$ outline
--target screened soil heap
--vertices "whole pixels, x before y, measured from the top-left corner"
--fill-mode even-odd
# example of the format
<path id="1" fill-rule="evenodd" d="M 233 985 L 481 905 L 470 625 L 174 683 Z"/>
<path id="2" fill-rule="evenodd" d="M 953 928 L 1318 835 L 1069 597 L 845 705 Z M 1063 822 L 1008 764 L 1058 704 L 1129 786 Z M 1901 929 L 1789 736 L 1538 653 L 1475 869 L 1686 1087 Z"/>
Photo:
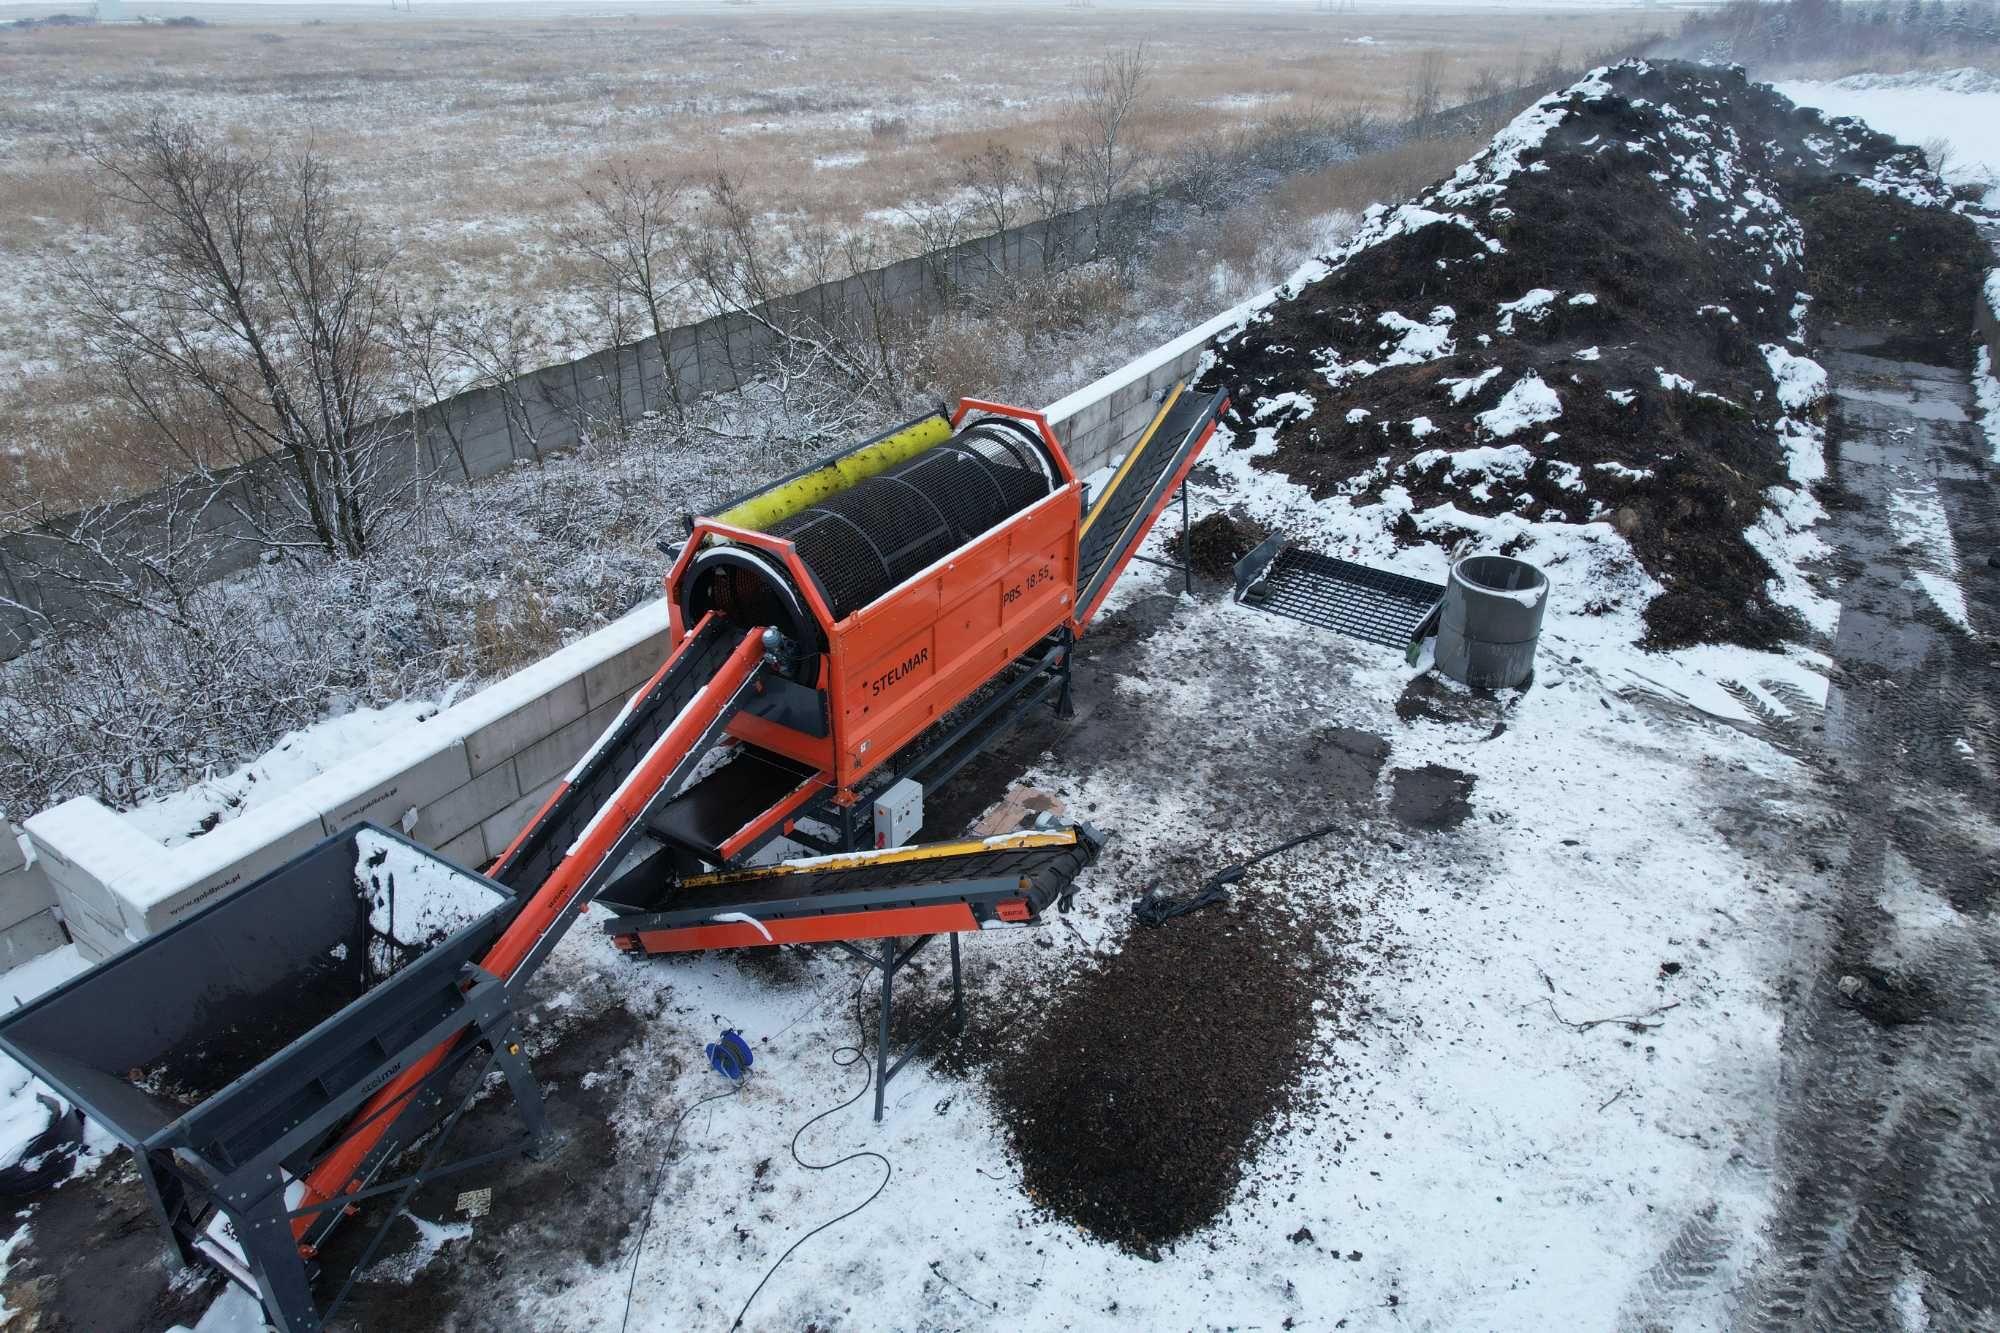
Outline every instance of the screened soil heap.
<path id="1" fill-rule="evenodd" d="M 1207 382 L 1231 391 L 1238 443 L 1275 446 L 1259 463 L 1301 482 L 1316 498 L 1380 504 L 1398 542 L 1451 545 L 1472 533 L 1463 516 L 1509 515 L 1544 524 L 1610 524 L 1662 588 L 1643 611 L 1648 645 L 1662 648 L 1720 641 L 1767 648 L 1804 630 L 1768 593 L 1773 567 L 1745 533 L 1764 519 L 1770 488 L 1792 484 L 1787 454 L 1820 413 L 1806 358 L 1825 317 L 1847 307 L 1832 294 L 1868 270 L 1874 302 L 1893 291 L 1904 328 L 1957 365 L 1968 353 L 1979 263 L 1977 235 L 1917 153 L 1851 120 L 1827 120 L 1732 71 L 1674 62 L 1627 62 L 1529 110 L 1485 151 L 1414 204 L 1376 212 L 1326 274 L 1276 302 L 1220 348 Z"/>
<path id="2" fill-rule="evenodd" d="M 1213 1221 L 1236 1194 L 1257 1145 L 1294 1103 L 1314 1030 L 1313 999 L 1327 994 L 1329 974 L 1339 966 L 1307 933 L 1254 905 L 1271 890 L 1270 880 L 1254 872 L 1232 891 L 1232 900 L 1149 928 L 1134 927 L 1118 953 L 1070 977 L 1018 1047 L 998 1053 L 987 1075 L 1021 1164 L 1024 1185 L 1033 1200 L 1106 1240 L 1144 1255 Z M 1188 873 L 1161 877 L 1169 893 L 1190 892 L 1200 878 L 1191 864 Z M 1145 886 L 1129 883 L 1127 896 L 1136 898 Z"/>

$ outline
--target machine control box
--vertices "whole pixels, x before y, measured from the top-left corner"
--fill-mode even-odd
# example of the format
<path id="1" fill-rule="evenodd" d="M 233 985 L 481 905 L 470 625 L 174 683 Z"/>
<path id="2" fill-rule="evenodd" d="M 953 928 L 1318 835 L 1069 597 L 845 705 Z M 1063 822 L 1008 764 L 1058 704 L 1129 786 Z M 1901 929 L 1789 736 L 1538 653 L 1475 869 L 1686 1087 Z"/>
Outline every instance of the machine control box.
<path id="1" fill-rule="evenodd" d="M 874 805 L 874 846 L 879 849 L 903 846 L 911 842 L 921 829 L 923 822 L 923 786 L 912 779 L 902 779 L 887 787 L 877 798 Z"/>

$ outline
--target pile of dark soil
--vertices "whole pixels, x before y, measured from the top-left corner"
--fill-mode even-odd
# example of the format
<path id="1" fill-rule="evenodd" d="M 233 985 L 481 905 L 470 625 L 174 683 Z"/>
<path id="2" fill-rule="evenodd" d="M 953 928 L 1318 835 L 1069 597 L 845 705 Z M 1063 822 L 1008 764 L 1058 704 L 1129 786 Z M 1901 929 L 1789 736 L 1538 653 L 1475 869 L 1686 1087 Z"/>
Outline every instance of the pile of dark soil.
<path id="1" fill-rule="evenodd" d="M 1233 577 L 1235 565 L 1269 535 L 1269 531 L 1251 520 L 1219 511 L 1194 523 L 1189 530 L 1190 555 L 1195 572 L 1205 578 L 1227 580 Z"/>
<path id="2" fill-rule="evenodd" d="M 1219 351 L 1207 384 L 1230 390 L 1238 433 L 1269 427 L 1277 452 L 1261 462 L 1306 485 L 1318 499 L 1345 492 L 1366 505 L 1400 485 L 1418 514 L 1450 504 L 1466 514 L 1566 524 L 1611 522 L 1665 591 L 1644 610 L 1647 642 L 1660 648 L 1715 641 L 1767 647 L 1802 629 L 1767 593 L 1772 568 L 1742 535 L 1761 519 L 1768 487 L 1790 482 L 1776 420 L 1783 414 L 1766 350 L 1798 335 L 1802 293 L 1829 290 L 1852 265 L 1877 262 L 1884 244 L 1875 234 L 1891 211 L 1914 243 L 1895 253 L 1899 272 L 1950 252 L 1922 276 L 1932 295 L 1909 318 L 1966 329 L 1977 273 L 1965 266 L 1964 219 L 1876 194 L 1858 180 L 1938 203 L 1946 198 L 1916 152 L 1849 120 L 1828 121 L 1734 71 L 1655 61 L 1622 65 L 1534 113 L 1557 120 L 1538 144 L 1503 140 L 1412 207 L 1383 213 L 1325 277 L 1273 306 Z M 1560 415 L 1509 432 L 1491 415 L 1513 388 L 1535 379 L 1559 401 Z M 1393 530 L 1400 541 L 1450 545 L 1470 534 L 1461 524 L 1403 514 Z M 1453 453 L 1484 444 L 1511 449 L 1514 462 L 1454 460 Z M 1830 276 L 1814 279 L 1819 252 Z"/>
<path id="3" fill-rule="evenodd" d="M 1256 1147 L 1296 1104 L 1301 1063 L 1309 1056 L 1315 1018 L 1311 1005 L 1334 985 L 1333 964 L 1312 936 L 1279 912 L 1254 907 L 1273 881 L 1252 872 L 1229 903 L 1179 917 L 1155 929 L 1135 928 L 1120 953 L 1070 977 L 1017 1047 L 997 1054 L 988 1076 L 1022 1166 L 1024 1185 L 1037 1202 L 1098 1236 L 1137 1253 L 1151 1254 L 1216 1218 L 1234 1196 Z M 1170 877 L 1163 887 L 1185 893 L 1199 877 L 1193 865 L 1184 880 Z"/>
<path id="4" fill-rule="evenodd" d="M 259 995 L 230 997 L 226 1005 L 227 1020 L 217 1032 L 169 1050 L 146 1069 L 133 1071 L 132 1082 L 146 1092 L 187 1107 L 197 1105 L 310 1031 L 313 1027 L 367 992 L 373 983 L 369 969 L 356 963 L 360 951 L 351 951 L 347 960 L 317 959 Z"/>
<path id="5" fill-rule="evenodd" d="M 1974 226 L 1963 214 L 1913 204 L 1897 196 L 1853 188 L 1839 188 L 1809 193 L 1798 209 L 1805 228 L 1809 283 L 1816 320 L 1895 330 L 1897 335 L 1881 354 L 1967 369 L 1973 365 L 1972 299 L 1992 258 Z"/>

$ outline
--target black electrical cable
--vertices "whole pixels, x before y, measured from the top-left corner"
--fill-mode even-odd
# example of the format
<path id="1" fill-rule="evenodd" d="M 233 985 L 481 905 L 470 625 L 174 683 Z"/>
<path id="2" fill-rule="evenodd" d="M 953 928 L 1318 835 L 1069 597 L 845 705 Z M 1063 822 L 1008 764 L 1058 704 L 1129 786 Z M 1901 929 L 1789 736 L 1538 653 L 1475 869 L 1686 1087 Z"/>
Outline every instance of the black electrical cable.
<path id="1" fill-rule="evenodd" d="M 732 1331 L 740 1327 L 748 1309 L 774 1274 L 806 1241 L 862 1211 L 883 1193 L 893 1174 L 893 1167 L 885 1154 L 872 1150 L 861 1150 L 826 1163 L 809 1163 L 798 1154 L 797 1143 L 804 1132 L 821 1121 L 855 1104 L 873 1086 L 874 1068 L 864 1065 L 866 1076 L 862 1084 L 847 1100 L 818 1113 L 799 1127 L 789 1145 L 795 1164 L 808 1171 L 825 1171 L 866 1158 L 874 1158 L 884 1166 L 884 1176 L 873 1192 L 858 1204 L 800 1236 L 768 1269 L 743 1304 L 731 1326 Z M 836 1047 L 832 1055 L 835 1066 L 842 1069 L 866 1060 L 867 1030 L 860 999 L 865 985 L 857 985 L 854 996 L 858 1036 L 857 1045 Z"/>
<path id="2" fill-rule="evenodd" d="M 1334 832 L 1342 825 L 1335 823 L 1325 825 L 1254 854 L 1244 861 L 1225 868 L 1207 879 L 1198 892 L 1181 899 L 1170 898 L 1162 893 L 1157 882 L 1149 885 L 1133 906 L 1134 915 L 1143 926 L 1156 927 L 1169 920 L 1205 907 L 1226 897 L 1226 888 L 1242 879 L 1252 867 L 1281 853 Z"/>
<path id="3" fill-rule="evenodd" d="M 738 1095 L 743 1085 L 737 1081 L 724 1090 L 706 1096 L 686 1107 L 676 1119 L 666 1146 L 657 1162 L 632 1257 L 632 1266 L 620 1329 L 624 1333 L 628 1325 L 633 1300 L 640 1257 L 664 1173 L 682 1126 L 694 1111 L 713 1102 Z"/>

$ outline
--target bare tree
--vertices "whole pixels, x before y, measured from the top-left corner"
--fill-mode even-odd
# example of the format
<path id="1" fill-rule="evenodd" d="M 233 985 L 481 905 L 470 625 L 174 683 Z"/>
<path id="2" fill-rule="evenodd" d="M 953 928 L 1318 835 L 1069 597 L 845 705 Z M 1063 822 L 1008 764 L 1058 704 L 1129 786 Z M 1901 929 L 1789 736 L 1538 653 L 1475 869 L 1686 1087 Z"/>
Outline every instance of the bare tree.
<path id="1" fill-rule="evenodd" d="M 1078 207 L 1080 200 L 1080 164 L 1073 145 L 1066 142 L 1058 145 L 1053 151 L 1034 155 L 1025 182 L 1033 213 L 1053 222 Z M 1044 230 L 1042 245 L 1042 269 L 1047 270 L 1062 266 L 1069 256 L 1070 232 L 1056 224 Z"/>
<path id="2" fill-rule="evenodd" d="M 414 405 L 411 409 L 412 432 L 419 448 L 431 451 L 435 463 L 435 442 L 427 438 L 425 426 L 433 420 L 441 430 L 465 481 L 474 479 L 461 435 L 448 416 L 447 402 L 462 386 L 463 359 L 454 346 L 450 317 L 438 304 L 398 296 L 392 330 L 400 361 L 411 388 L 432 408 L 427 414 Z"/>
<path id="3" fill-rule="evenodd" d="M 1403 117 L 1417 135 L 1428 135 L 1432 130 L 1432 122 L 1443 107 L 1447 61 L 1442 52 L 1433 48 L 1423 52 L 1411 73 L 1404 92 Z"/>
<path id="4" fill-rule="evenodd" d="M 915 234 L 924 268 L 940 301 L 948 300 L 954 295 L 953 252 L 967 237 L 971 214 L 969 206 L 959 199 L 949 198 L 900 207 L 897 211 Z"/>
<path id="5" fill-rule="evenodd" d="M 386 249 L 339 200 L 327 165 L 309 144 L 283 157 L 245 152 L 183 124 L 154 122 L 119 142 L 86 144 L 112 196 L 137 222 L 136 245 L 115 264 L 71 262 L 64 283 L 103 387 L 139 412 L 152 429 L 143 447 L 162 450 L 181 473 L 207 479 L 216 493 L 272 548 L 315 547 L 344 558 L 365 554 L 378 525 L 409 482 L 401 432 L 380 423 L 391 401 Z M 229 487 L 228 470 L 266 458 L 277 460 L 262 487 Z"/>
<path id="6" fill-rule="evenodd" d="M 1092 215 L 1092 254 L 1103 254 L 1113 239 L 1109 234 L 1115 205 L 1128 190 L 1139 183 L 1148 157 L 1136 123 L 1146 101 L 1153 64 L 1143 43 L 1128 50 L 1108 53 L 1083 69 L 1067 106 L 1068 129 L 1064 144 L 1074 161 L 1078 188 Z"/>
<path id="7" fill-rule="evenodd" d="M 1022 161 L 1008 146 L 990 142 L 984 149 L 963 159 L 960 165 L 960 181 L 969 199 L 972 213 L 999 242 L 999 261 L 993 266 L 1003 274 L 1009 270 L 1008 235 L 1021 220 L 1021 214 L 1029 205 L 1029 194 Z"/>
<path id="8" fill-rule="evenodd" d="M 628 299 L 638 306 L 657 345 L 665 369 L 664 380 L 670 401 L 678 408 L 684 403 L 672 371 L 668 336 L 678 319 L 680 305 L 693 284 L 686 258 L 690 240 L 685 218 L 690 190 L 687 180 L 642 171 L 628 164 L 612 164 L 584 189 L 582 221 L 562 231 L 563 242 L 598 268 L 618 301 Z"/>
<path id="9" fill-rule="evenodd" d="M 516 450 L 525 442 L 531 459 L 539 467 L 545 463 L 544 450 L 531 412 L 525 378 L 533 368 L 527 359 L 537 342 L 529 314 L 519 306 L 502 309 L 478 309 L 447 320 L 441 328 L 441 336 L 450 353 L 466 375 L 470 386 L 487 389 L 497 397 L 509 426 L 511 440 Z"/>
<path id="10" fill-rule="evenodd" d="M 761 214 L 727 173 L 719 173 L 709 187 L 710 205 L 688 258 L 699 296 L 715 315 L 738 317 L 751 328 L 753 341 L 767 348 L 774 362 L 782 362 L 787 379 L 800 381 L 820 377 L 840 381 L 856 392 L 867 392 L 876 379 L 872 363 L 822 322 L 810 320 L 787 297 L 780 254 L 799 245 L 798 228 L 790 228 L 774 239 Z M 834 250 L 807 242 L 805 247 L 830 258 Z M 746 367 L 736 367 L 739 383 Z"/>

